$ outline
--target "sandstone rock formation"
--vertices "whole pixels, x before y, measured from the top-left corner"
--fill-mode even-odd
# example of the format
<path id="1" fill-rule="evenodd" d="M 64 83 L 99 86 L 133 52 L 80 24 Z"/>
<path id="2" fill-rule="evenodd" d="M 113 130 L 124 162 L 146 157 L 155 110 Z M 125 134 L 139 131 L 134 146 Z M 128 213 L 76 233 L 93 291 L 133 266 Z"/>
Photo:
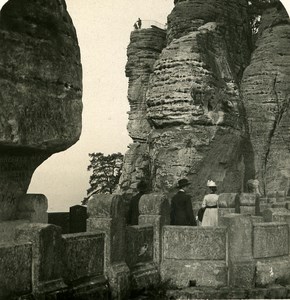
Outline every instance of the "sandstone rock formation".
<path id="1" fill-rule="evenodd" d="M 75 30 L 70 17 L 66 10 L 65 0 L 11 0 L 2 7 L 0 18 L 0 171 L 0 220 L 7 220 L 15 218 L 15 212 L 17 208 L 17 198 L 26 192 L 34 170 L 46 159 L 52 154 L 66 149 L 77 141 L 81 133 L 82 91 L 82 70 L 80 60 L 80 54 Z"/>
<path id="2" fill-rule="evenodd" d="M 163 50 L 161 46 L 152 60 L 152 64 L 146 71 L 146 80 L 142 81 L 144 70 L 143 60 L 131 55 L 135 45 L 144 43 L 144 48 L 138 47 L 138 57 L 147 57 L 145 45 L 152 35 L 156 49 L 156 41 L 151 29 L 144 29 L 133 32 L 128 50 L 128 61 L 126 73 L 129 78 L 129 89 L 128 96 L 131 107 L 129 123 L 129 132 L 134 141 L 126 155 L 124 171 L 120 183 L 121 190 L 125 193 L 133 192 L 139 179 L 145 178 L 150 182 L 152 190 L 170 193 L 180 177 L 188 177 L 192 182 L 192 194 L 198 203 L 206 191 L 206 181 L 211 178 L 217 182 L 219 192 L 241 192 L 247 189 L 246 182 L 251 179 L 260 181 L 263 193 L 268 189 L 284 189 L 290 174 L 287 167 L 282 167 L 285 160 L 289 161 L 289 138 L 286 133 L 289 128 L 287 112 L 289 97 L 288 86 L 289 54 L 289 26 L 284 8 L 277 1 L 263 14 L 256 45 L 253 44 L 253 34 L 251 28 L 248 0 L 211 0 L 207 1 L 193 0 L 176 0 L 174 9 L 168 17 L 168 23 L 166 45 Z M 132 99 L 138 99 L 140 109 L 136 113 L 136 107 L 132 106 Z M 128 66 L 134 66 L 134 70 L 128 72 Z M 282 133 L 278 134 L 277 127 L 278 122 Z M 264 180 L 269 186 L 265 188 Z"/>
<path id="3" fill-rule="evenodd" d="M 266 194 L 270 191 L 288 190 L 289 186 L 290 170 L 290 110 L 289 112 L 290 94 L 290 25 L 289 18 L 281 3 L 267 9 L 262 16 L 258 36 L 252 56 L 251 62 L 244 73 L 241 86 L 244 104 L 249 127 L 249 131 L 251 138 L 251 142 L 255 156 L 255 165 L 256 177 L 259 181 L 263 193 Z"/>

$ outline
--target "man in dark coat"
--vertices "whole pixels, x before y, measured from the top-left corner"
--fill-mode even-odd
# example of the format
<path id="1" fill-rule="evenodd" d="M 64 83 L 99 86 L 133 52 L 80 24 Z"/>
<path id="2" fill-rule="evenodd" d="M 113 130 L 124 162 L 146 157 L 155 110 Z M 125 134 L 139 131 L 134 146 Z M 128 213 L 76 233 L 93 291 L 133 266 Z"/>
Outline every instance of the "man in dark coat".
<path id="1" fill-rule="evenodd" d="M 139 203 L 140 199 L 147 191 L 147 184 L 146 182 L 142 180 L 137 184 L 137 188 L 138 192 L 137 194 L 133 196 L 130 202 L 128 217 L 128 224 L 131 225 L 138 225 L 139 211 Z"/>
<path id="2" fill-rule="evenodd" d="M 186 192 L 190 184 L 187 179 L 182 179 L 178 181 L 178 185 L 179 191 L 173 197 L 171 203 L 171 225 L 196 226 L 196 221 L 193 212 L 191 200 L 191 197 Z"/>

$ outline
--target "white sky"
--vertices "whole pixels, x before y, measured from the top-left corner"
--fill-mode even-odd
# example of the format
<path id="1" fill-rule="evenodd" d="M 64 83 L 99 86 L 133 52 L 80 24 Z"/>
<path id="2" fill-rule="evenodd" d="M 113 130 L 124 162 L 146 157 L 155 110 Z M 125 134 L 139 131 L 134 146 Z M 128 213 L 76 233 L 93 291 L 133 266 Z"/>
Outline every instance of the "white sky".
<path id="1" fill-rule="evenodd" d="M 34 173 L 28 192 L 45 194 L 49 203 L 49 211 L 68 211 L 70 206 L 80 203 L 86 194 L 86 190 L 89 186 L 89 179 L 90 173 L 86 171 L 89 163 L 88 153 L 95 152 L 102 152 L 107 153 L 120 152 L 124 154 L 130 141 L 126 128 L 128 117 L 129 105 L 127 99 L 128 80 L 125 76 L 125 65 L 127 60 L 126 49 L 129 43 L 130 32 L 133 28 L 133 24 L 139 17 L 144 20 L 153 20 L 166 24 L 166 19 L 173 7 L 173 0 L 108 0 L 104 1 L 96 0 L 66 0 L 68 10 L 77 31 L 83 69 L 83 128 L 80 141 L 64 152 L 55 154 L 41 165 Z M 290 0 L 281 0 L 288 12 L 290 12 Z M 0 0 L 0 8 L 8 1 Z"/>

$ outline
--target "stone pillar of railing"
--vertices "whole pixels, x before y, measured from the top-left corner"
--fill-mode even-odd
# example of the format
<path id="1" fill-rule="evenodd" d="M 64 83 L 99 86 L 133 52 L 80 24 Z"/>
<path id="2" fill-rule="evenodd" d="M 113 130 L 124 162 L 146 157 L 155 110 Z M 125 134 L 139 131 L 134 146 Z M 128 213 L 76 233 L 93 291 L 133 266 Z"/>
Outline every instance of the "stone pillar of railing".
<path id="1" fill-rule="evenodd" d="M 255 270 L 255 263 L 253 257 L 252 251 L 253 243 L 252 239 L 253 229 L 252 219 L 250 215 L 233 214 L 229 214 L 221 218 L 221 225 L 228 227 L 228 270 L 229 274 L 228 275 L 229 285 L 233 287 L 245 288 L 249 288 L 253 286 Z"/>
<path id="2" fill-rule="evenodd" d="M 48 206 L 48 201 L 45 195 L 39 194 L 27 194 L 22 196 L 18 199 L 17 210 L 17 219 L 24 219 L 34 223 L 48 223 L 48 216 L 47 212 Z"/>
<path id="3" fill-rule="evenodd" d="M 227 214 L 240 212 L 239 211 L 239 203 L 238 194 L 236 193 L 223 193 L 219 195 L 218 202 L 218 224 L 220 224 L 221 220 L 221 218 Z"/>
<path id="4" fill-rule="evenodd" d="M 87 231 L 93 232 L 96 231 L 100 231 L 105 232 L 106 236 L 105 241 L 105 273 L 109 280 L 109 282 L 112 292 L 112 299 L 126 299 L 130 288 L 129 276 L 130 274 L 129 268 L 125 262 L 125 237 L 126 229 L 124 203 L 121 195 L 113 194 L 103 194 L 101 195 L 94 195 L 90 200 L 88 204 L 88 213 L 89 217 L 87 220 Z"/>
<path id="5" fill-rule="evenodd" d="M 241 193 L 239 196 L 240 213 L 243 214 L 258 215 L 260 214 L 259 199 L 259 195 L 256 193 Z"/>
<path id="6" fill-rule="evenodd" d="M 32 285 L 33 295 L 38 299 L 42 299 L 41 297 L 51 296 L 60 293 L 66 289 L 66 286 L 63 281 L 62 276 L 62 270 L 61 266 L 62 254 L 61 228 L 57 226 L 49 224 L 31 223 L 17 226 L 16 233 L 16 242 L 32 242 Z"/>
<path id="7" fill-rule="evenodd" d="M 162 249 L 161 251 L 162 243 L 162 229 L 164 225 L 170 225 L 170 206 L 167 197 L 163 194 L 151 194 L 146 194 L 141 197 L 139 204 L 139 225 L 143 225 L 148 224 L 152 225 L 154 229 L 154 252 L 153 254 L 154 262 L 160 267 L 162 256 Z"/>

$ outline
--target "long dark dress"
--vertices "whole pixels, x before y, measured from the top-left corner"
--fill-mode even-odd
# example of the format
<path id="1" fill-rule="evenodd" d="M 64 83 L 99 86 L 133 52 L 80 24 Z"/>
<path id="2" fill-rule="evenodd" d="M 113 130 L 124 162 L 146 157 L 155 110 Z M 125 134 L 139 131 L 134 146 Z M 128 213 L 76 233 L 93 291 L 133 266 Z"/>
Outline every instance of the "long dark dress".
<path id="1" fill-rule="evenodd" d="M 171 225 L 197 226 L 196 225 L 196 221 L 194 217 L 191 200 L 191 197 L 183 191 L 179 190 L 177 194 L 173 196 L 171 204 Z"/>

